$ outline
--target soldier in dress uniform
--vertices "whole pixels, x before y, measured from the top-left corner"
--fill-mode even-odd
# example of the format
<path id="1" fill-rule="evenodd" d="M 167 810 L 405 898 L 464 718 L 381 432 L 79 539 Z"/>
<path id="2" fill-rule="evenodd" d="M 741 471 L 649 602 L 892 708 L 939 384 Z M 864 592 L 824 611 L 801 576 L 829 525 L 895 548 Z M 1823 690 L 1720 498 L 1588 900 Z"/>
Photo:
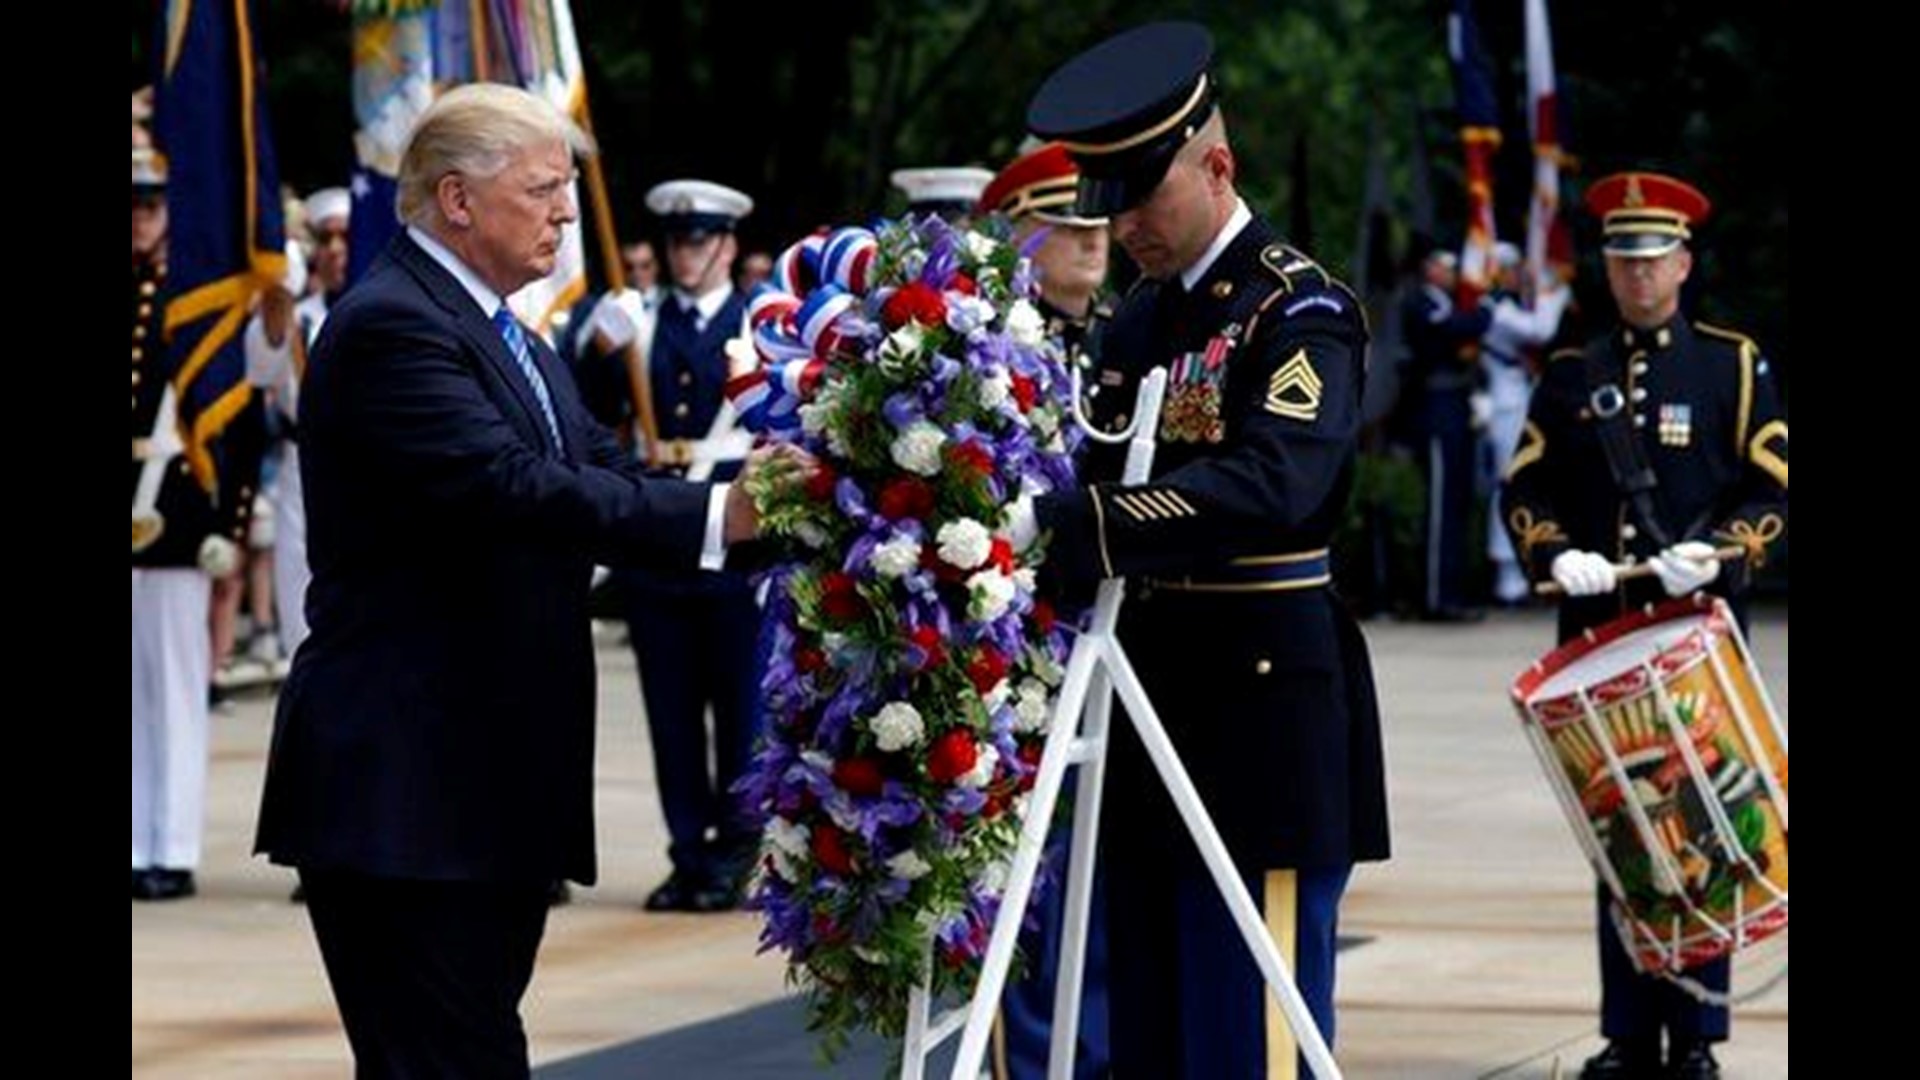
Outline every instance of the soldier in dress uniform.
<path id="1" fill-rule="evenodd" d="M 1079 172 L 1065 148 L 1055 141 L 1038 145 L 1005 167 L 981 193 L 976 214 L 1002 213 L 1013 223 L 1015 242 L 1024 246 L 1044 231 L 1032 253 L 1048 335 L 1060 339 L 1074 365 L 1089 369 L 1098 355 L 1098 333 L 1112 313 L 1098 303 L 1108 268 L 1109 240 L 1107 220 L 1075 214 Z M 992 1063 L 995 1080 L 1039 1080 L 1047 1076 L 1055 990 L 1064 923 L 1064 881 L 1043 896 L 1038 914 L 1039 932 L 1026 944 L 1031 961 L 1027 977 L 1006 987 L 997 1028 Z M 1090 1080 L 1108 1075 L 1106 937 L 1102 904 L 1096 895 L 1091 911 L 1074 1075 Z M 1064 868 L 1067 860 L 1067 829 L 1059 828 L 1050 845 L 1050 865 Z"/>
<path id="2" fill-rule="evenodd" d="M 183 451 L 163 339 L 167 237 L 165 159 L 152 149 L 134 149 L 132 173 L 132 359 L 131 842 L 132 899 L 169 900 L 193 895 L 200 854 L 207 766 L 212 644 L 209 623 L 212 579 L 237 570 L 259 465 L 258 446 L 223 454 L 219 491 L 209 493 L 194 475 Z"/>
<path id="3" fill-rule="evenodd" d="M 890 176 L 891 183 L 908 197 L 907 215 L 916 219 L 930 214 L 952 223 L 964 223 L 973 212 L 985 188 L 996 177 L 993 172 L 984 168 L 939 166 L 896 169 Z"/>
<path id="4" fill-rule="evenodd" d="M 1691 270 L 1690 230 L 1710 212 L 1709 200 L 1688 184 L 1656 173 L 1610 175 L 1589 189 L 1587 207 L 1604 222 L 1606 275 L 1621 318 L 1618 325 L 1583 348 L 1561 351 L 1548 363 L 1505 485 L 1504 514 L 1521 558 L 1536 580 L 1557 582 L 1566 593 L 1558 623 L 1562 642 L 1647 604 L 1705 589 L 1731 599 L 1744 622 L 1742 595 L 1786 533 L 1788 425 L 1768 362 L 1746 335 L 1687 319 L 1679 310 L 1680 290 Z M 1728 1010 L 1702 1003 L 1668 981 L 1637 973 L 1610 925 L 1603 888 L 1599 926 L 1606 1050 L 1586 1063 L 1582 1075 L 1593 1080 L 1663 1076 L 1699 1080 L 1719 1075 L 1710 1046 L 1728 1037 Z M 1707 988 L 1724 994 L 1731 964 L 1725 958 L 1687 973 Z M 1617 567 L 1645 562 L 1653 576 L 1620 581 Z"/>
<path id="5" fill-rule="evenodd" d="M 1409 292 L 1401 312 L 1403 332 L 1412 355 L 1407 384 L 1420 441 L 1417 451 L 1427 486 L 1428 511 L 1425 528 L 1425 588 L 1421 613 L 1428 619 L 1447 622 L 1470 621 L 1480 613 L 1469 603 L 1467 586 L 1470 521 L 1476 484 L 1473 399 L 1481 384 L 1474 347 L 1491 324 L 1492 308 L 1485 306 L 1462 310 L 1455 302 L 1459 262 L 1452 252 L 1437 247 L 1422 259 L 1420 286 Z"/>
<path id="6" fill-rule="evenodd" d="M 302 204 L 312 250 L 307 263 L 311 291 L 297 299 L 283 289 L 269 292 L 262 300 L 262 310 L 251 319 L 243 338 L 250 382 L 267 396 L 280 421 L 277 428 L 286 434 L 274 499 L 274 590 L 281 654 L 289 660 L 308 634 L 304 604 L 311 575 L 307 560 L 305 511 L 297 442 L 300 382 L 304 375 L 307 351 L 347 284 L 349 226 L 352 200 L 347 188 L 335 187 L 316 190 Z"/>
<path id="7" fill-rule="evenodd" d="M 1031 132 L 1064 143 L 1081 171 L 1075 213 L 1111 217 L 1113 237 L 1143 269 L 1103 336 L 1091 420 L 1113 431 L 1127 426 L 1138 383 L 1155 366 L 1171 371 L 1151 481 L 1119 485 L 1121 450 L 1097 445 L 1084 460 L 1085 489 L 1042 496 L 1011 522 L 1017 542 L 1033 527 L 1050 532 L 1049 567 L 1069 583 L 1126 575 L 1134 586 L 1121 615 L 1120 637 L 1244 879 L 1293 969 L 1317 1023 L 1331 1041 L 1335 931 L 1339 904 L 1354 864 L 1388 855 L 1381 735 L 1366 644 L 1330 586 L 1329 544 L 1352 489 L 1369 333 L 1354 295 L 1249 209 L 1236 190 L 1237 163 L 1216 98 L 1210 34 L 1193 23 L 1159 23 L 1124 32 L 1069 62 L 1044 83 L 1028 109 Z M 1101 833 L 1110 939 L 1112 1060 L 1115 1076 L 1243 1078 L 1297 1069 L 1295 1046 L 1205 868 L 1130 726 L 1116 719 Z"/>
<path id="8" fill-rule="evenodd" d="M 670 836 L 671 875 L 645 899 L 652 911 L 716 911 L 736 907 L 758 838 L 736 805 L 731 788 L 744 772 L 760 727 L 759 687 L 763 665 L 757 639 L 761 614 L 751 584 L 744 573 L 673 575 L 656 571 L 622 570 L 616 575 L 623 589 L 632 645 L 638 662 L 659 788 Z M 656 305 L 641 362 L 652 417 L 643 419 L 640 451 L 657 474 L 725 481 L 736 475 L 751 446 L 751 437 L 737 425 L 722 393 L 729 371 L 724 345 L 741 331 L 746 300 L 730 284 L 737 246 L 733 228 L 754 206 L 748 195 L 701 179 L 657 184 L 645 199 L 664 229 L 669 288 Z"/>

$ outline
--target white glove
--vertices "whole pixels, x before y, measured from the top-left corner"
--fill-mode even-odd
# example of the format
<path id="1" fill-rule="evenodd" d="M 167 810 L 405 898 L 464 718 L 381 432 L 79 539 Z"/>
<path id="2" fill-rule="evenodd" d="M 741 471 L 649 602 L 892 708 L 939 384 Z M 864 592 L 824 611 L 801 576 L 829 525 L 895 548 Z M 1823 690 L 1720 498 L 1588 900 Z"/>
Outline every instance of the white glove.
<path id="1" fill-rule="evenodd" d="M 1617 571 L 1611 562 L 1599 554 L 1578 550 L 1570 550 L 1556 557 L 1551 566 L 1551 575 L 1569 597 L 1593 597 L 1613 592 L 1617 584 Z"/>
<path id="2" fill-rule="evenodd" d="M 240 564 L 240 553 L 237 545 L 223 536 L 213 535 L 205 538 L 199 548 L 196 558 L 199 568 L 214 578 L 225 578 L 236 572 Z"/>
<path id="3" fill-rule="evenodd" d="M 1474 391 L 1469 398 L 1472 429 L 1477 431 L 1486 429 L 1492 420 L 1494 409 L 1491 395 L 1483 391 Z"/>
<path id="4" fill-rule="evenodd" d="M 598 303 L 589 319 L 588 334 L 606 353 L 623 349 L 637 337 L 637 329 L 631 317 L 614 295 L 609 294 Z"/>
<path id="5" fill-rule="evenodd" d="M 1683 597 L 1705 587 L 1718 577 L 1721 568 L 1714 547 L 1701 541 L 1690 541 L 1673 545 L 1648 562 L 1668 594 L 1673 597 Z"/>

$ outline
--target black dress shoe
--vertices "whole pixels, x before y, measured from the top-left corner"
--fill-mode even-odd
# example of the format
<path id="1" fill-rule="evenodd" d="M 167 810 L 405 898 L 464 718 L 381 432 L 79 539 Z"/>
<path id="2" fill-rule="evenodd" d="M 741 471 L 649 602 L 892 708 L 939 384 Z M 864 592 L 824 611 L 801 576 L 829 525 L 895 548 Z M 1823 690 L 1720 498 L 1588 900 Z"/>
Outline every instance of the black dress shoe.
<path id="1" fill-rule="evenodd" d="M 154 868 L 145 872 L 144 876 L 137 877 L 134 887 L 133 899 L 144 901 L 165 901 L 183 899 L 195 895 L 197 889 L 192 871 Z"/>
<path id="2" fill-rule="evenodd" d="M 547 901 L 549 908 L 563 907 L 571 903 L 573 898 L 572 891 L 567 881 L 555 879 L 549 886 L 547 897 Z"/>
<path id="3" fill-rule="evenodd" d="M 1581 1069 L 1580 1080 L 1659 1080 L 1662 1074 L 1657 1043 L 1611 1041 L 1603 1051 L 1587 1060 Z"/>
<path id="4" fill-rule="evenodd" d="M 1675 1043 L 1670 1055 L 1666 1075 L 1673 1080 L 1718 1080 L 1721 1074 L 1719 1065 L 1713 1054 L 1709 1043 L 1701 1042 Z"/>
<path id="5" fill-rule="evenodd" d="M 147 887 L 146 880 L 150 871 L 143 869 L 133 869 L 131 875 L 132 899 L 144 899 L 144 893 Z"/>

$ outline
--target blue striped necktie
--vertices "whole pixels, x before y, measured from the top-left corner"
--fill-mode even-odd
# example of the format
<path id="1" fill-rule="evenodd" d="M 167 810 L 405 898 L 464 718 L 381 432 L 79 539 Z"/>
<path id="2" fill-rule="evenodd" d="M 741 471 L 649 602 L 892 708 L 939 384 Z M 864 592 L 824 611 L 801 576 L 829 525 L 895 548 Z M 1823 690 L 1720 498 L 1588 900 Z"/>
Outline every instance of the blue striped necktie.
<path id="1" fill-rule="evenodd" d="M 556 449 L 564 449 L 548 385 L 535 365 L 532 350 L 524 329 L 509 308 L 503 304 L 494 314 L 493 322 L 538 401 Z"/>

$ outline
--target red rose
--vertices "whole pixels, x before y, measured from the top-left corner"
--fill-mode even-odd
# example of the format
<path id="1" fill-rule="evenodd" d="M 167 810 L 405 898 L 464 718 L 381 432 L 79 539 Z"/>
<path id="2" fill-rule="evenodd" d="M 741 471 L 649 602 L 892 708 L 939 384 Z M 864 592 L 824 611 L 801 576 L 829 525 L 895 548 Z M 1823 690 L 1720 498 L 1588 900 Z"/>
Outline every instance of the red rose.
<path id="1" fill-rule="evenodd" d="M 1038 598 L 1034 600 L 1031 616 L 1033 621 L 1040 632 L 1044 635 L 1052 632 L 1057 622 L 1057 614 L 1052 604 L 1044 598 Z"/>
<path id="2" fill-rule="evenodd" d="M 884 777 L 880 764 L 872 758 L 850 758 L 837 763 L 832 774 L 835 785 L 855 795 L 871 796 L 880 794 L 884 783 Z"/>
<path id="3" fill-rule="evenodd" d="M 910 637 L 911 643 L 923 651 L 926 658 L 919 668 L 922 672 L 939 666 L 945 662 L 946 654 L 941 634 L 937 628 L 931 625 L 923 625 L 914 629 Z"/>
<path id="4" fill-rule="evenodd" d="M 835 471 L 826 463 L 820 462 L 813 473 L 809 475 L 804 484 L 804 490 L 808 498 L 817 502 L 829 502 L 833 499 L 836 485 L 839 478 Z"/>
<path id="5" fill-rule="evenodd" d="M 824 823 L 813 828 L 810 843 L 812 854 L 821 867 L 834 875 L 845 877 L 853 871 L 853 858 L 847 847 L 845 836 L 838 828 Z"/>
<path id="6" fill-rule="evenodd" d="M 1021 744 L 1016 751 L 1017 758 L 1026 768 L 1024 775 L 1020 777 L 1017 786 L 1020 792 L 1030 791 L 1037 781 L 1039 768 L 1044 751 L 1044 744 L 1041 740 L 1035 739 Z"/>
<path id="7" fill-rule="evenodd" d="M 982 814 L 985 819 L 990 820 L 997 817 L 1007 809 L 1009 804 L 1007 799 L 1004 795 L 996 793 L 988 797 L 983 807 Z"/>
<path id="8" fill-rule="evenodd" d="M 1011 391 L 1021 411 L 1026 412 L 1030 411 L 1038 399 L 1038 387 L 1032 378 L 1015 373 L 1012 377 Z"/>
<path id="9" fill-rule="evenodd" d="M 947 285 L 951 291 L 965 295 L 972 296 L 977 294 L 977 286 L 974 280 L 968 275 L 962 272 L 955 272 Z"/>
<path id="10" fill-rule="evenodd" d="M 822 610 L 830 619 L 840 622 L 856 621 L 863 614 L 865 605 L 858 593 L 856 583 L 852 577 L 844 572 L 834 571 L 822 578 Z"/>
<path id="11" fill-rule="evenodd" d="M 998 568 L 1003 574 L 1012 575 L 1016 568 L 1015 554 L 1010 541 L 996 536 L 991 543 L 988 564 Z"/>
<path id="12" fill-rule="evenodd" d="M 885 484 L 879 493 L 878 502 L 881 515 L 891 520 L 915 519 L 923 520 L 931 515 L 935 506 L 935 495 L 933 489 L 922 480 L 910 477 L 896 479 Z"/>
<path id="13" fill-rule="evenodd" d="M 941 735 L 934 743 L 928 757 L 928 771 L 932 779 L 939 783 L 948 784 L 973 770 L 978 760 L 978 748 L 972 735 L 966 731 L 955 729 Z"/>
<path id="14" fill-rule="evenodd" d="M 944 325 L 947 313 L 945 302 L 939 291 L 924 283 L 916 281 L 898 290 L 888 298 L 882 309 L 882 322 L 890 330 L 897 329 L 912 321 L 924 326 L 933 327 Z"/>
<path id="15" fill-rule="evenodd" d="M 949 459 L 957 469 L 983 477 L 991 473 L 994 463 L 991 453 L 977 441 L 970 440 L 952 446 L 948 451 Z"/>
<path id="16" fill-rule="evenodd" d="M 1008 668 L 1007 658 L 993 645 L 984 645 L 976 653 L 967 668 L 968 675 L 977 691 L 983 696 L 1005 679 Z"/>

